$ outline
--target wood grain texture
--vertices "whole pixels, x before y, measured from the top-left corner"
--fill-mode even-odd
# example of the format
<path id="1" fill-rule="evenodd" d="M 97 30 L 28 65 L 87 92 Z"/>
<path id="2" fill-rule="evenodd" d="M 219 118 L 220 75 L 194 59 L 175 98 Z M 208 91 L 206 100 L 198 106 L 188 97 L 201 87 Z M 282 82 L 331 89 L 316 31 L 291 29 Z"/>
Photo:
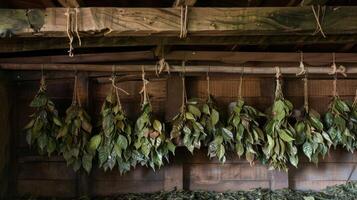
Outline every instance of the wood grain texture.
<path id="1" fill-rule="evenodd" d="M 204 36 L 213 35 L 217 36 L 232 35 L 310 35 L 315 31 L 315 20 L 310 7 L 292 7 L 276 8 L 272 7 L 242 8 L 195 8 L 190 8 L 188 16 L 188 29 L 190 35 L 197 35 Z M 180 32 L 180 9 L 176 8 L 107 8 L 80 8 L 79 19 L 78 18 L 79 31 L 87 36 L 104 35 L 107 37 L 118 36 L 144 36 L 153 35 L 178 36 Z M 48 8 L 45 10 L 34 10 L 38 13 L 27 23 L 27 17 L 24 10 L 18 10 L 16 14 L 12 14 L 13 10 L 2 10 L 3 25 L 2 32 L 10 32 L 18 36 L 32 37 L 34 32 L 29 24 L 44 21 L 40 31 L 42 37 L 66 37 L 66 19 L 64 15 L 66 8 Z M 357 19 L 357 14 L 352 7 L 327 7 L 322 25 L 326 34 L 353 34 L 357 32 L 357 25 L 353 22 Z"/>

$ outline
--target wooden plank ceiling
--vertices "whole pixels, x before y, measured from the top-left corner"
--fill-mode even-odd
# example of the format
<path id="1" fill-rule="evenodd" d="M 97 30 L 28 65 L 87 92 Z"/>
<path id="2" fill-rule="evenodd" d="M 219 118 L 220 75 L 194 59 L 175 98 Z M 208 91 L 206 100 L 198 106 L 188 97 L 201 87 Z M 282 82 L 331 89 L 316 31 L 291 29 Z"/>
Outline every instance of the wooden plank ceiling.
<path id="1" fill-rule="evenodd" d="M 260 52 L 293 52 L 286 58 L 296 58 L 299 52 L 327 52 L 320 59 L 329 57 L 331 52 L 348 53 L 353 53 L 357 51 L 357 15 L 353 11 L 357 6 L 357 1 L 347 0 L 194 0 L 98 0 L 15 0 L 9 1 L 1 0 L 0 7 L 8 10 L 1 13 L 0 22 L 8 18 L 14 21 L 23 21 L 23 27 L 17 26 L 15 33 L 27 37 L 20 37 L 4 38 L 0 40 L 0 62 L 7 62 L 11 63 L 24 57 L 32 57 L 27 63 L 38 63 L 43 57 L 46 63 L 77 63 L 100 62 L 121 64 L 133 62 L 138 59 L 148 63 L 153 63 L 166 54 L 169 60 L 179 60 L 187 56 L 181 52 L 188 52 L 193 63 L 238 63 L 253 62 L 252 59 L 233 59 L 234 56 L 249 55 L 257 55 L 262 59 Z M 65 61 L 68 48 L 68 40 L 66 36 L 66 17 L 57 18 L 67 12 L 63 7 L 79 7 L 83 16 L 89 15 L 93 13 L 98 17 L 94 21 L 88 20 L 81 22 L 79 28 L 82 38 L 82 47 L 79 47 L 77 42 L 74 43 L 75 53 L 79 57 Z M 180 25 L 180 9 L 173 8 L 183 2 L 195 7 L 190 9 L 190 21 L 188 38 L 179 39 Z M 311 5 L 321 5 L 327 8 L 315 6 L 315 10 L 320 12 L 320 20 L 327 37 L 322 37 L 321 33 L 313 34 L 316 24 Z M 118 18 L 119 22 L 128 16 L 127 22 L 121 25 L 108 25 L 108 14 L 115 11 L 126 13 Z M 161 24 L 159 28 L 140 20 L 147 14 L 152 15 L 147 18 L 157 24 L 156 18 L 160 16 L 170 22 Z M 33 28 L 39 24 L 27 23 L 33 15 L 35 19 L 43 15 L 40 34 L 34 32 Z M 131 12 L 143 15 L 142 17 L 129 18 Z M 98 21 L 102 26 L 107 32 L 98 31 Z M 350 58 L 352 54 L 339 54 L 343 58 Z M 45 11 L 28 10 L 50 8 Z M 237 21 L 246 25 L 236 26 Z M 218 24 L 207 25 L 210 21 Z M 126 26 L 128 22 L 136 26 Z M 91 34 L 83 34 L 90 29 Z M 279 54 L 274 59 L 279 61 Z M 16 11 L 8 9 L 24 9 Z M 223 24 L 231 24 L 231 26 L 223 26 Z M 260 62 L 274 62 L 265 60 Z M 111 55 L 120 55 L 115 58 Z M 164 51 L 159 50 L 164 46 Z M 197 55 L 191 54 L 198 51 Z M 11 18 L 15 12 L 16 16 Z M 291 59 L 288 62 L 295 62 Z M 225 27 L 222 31 L 220 27 Z"/>

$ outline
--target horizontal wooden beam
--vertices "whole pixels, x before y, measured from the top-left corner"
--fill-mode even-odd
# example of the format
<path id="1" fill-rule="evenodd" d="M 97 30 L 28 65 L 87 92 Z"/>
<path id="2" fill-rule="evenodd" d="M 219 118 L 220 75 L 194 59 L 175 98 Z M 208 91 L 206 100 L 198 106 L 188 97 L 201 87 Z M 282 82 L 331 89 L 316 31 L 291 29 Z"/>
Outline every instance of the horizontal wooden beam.
<path id="1" fill-rule="evenodd" d="M 234 36 L 238 35 L 242 36 L 257 35 L 261 36 L 268 35 L 303 35 L 308 36 L 315 32 L 316 22 L 311 7 L 276 7 L 220 8 L 200 8 L 194 7 L 190 8 L 188 16 L 188 29 L 189 35 L 198 36 Z M 111 37 L 122 36 L 148 36 L 152 35 L 171 36 L 179 36 L 180 32 L 180 8 L 121 8 L 93 7 L 91 8 L 80 8 L 79 11 L 78 25 L 80 34 L 84 37 L 99 36 Z M 0 9 L 0 32 L 3 36 L 8 35 L 14 35 L 22 37 L 67 37 L 67 23 L 65 15 L 67 8 L 48 8 L 45 10 L 31 9 L 31 13 L 25 10 Z M 324 18 L 321 25 L 326 35 L 336 35 L 357 34 L 357 14 L 356 9 L 352 6 L 341 7 L 326 7 Z"/>
<path id="2" fill-rule="evenodd" d="M 73 57 L 69 57 L 68 55 L 60 55 L 46 56 L 24 57 L 0 58 L 0 63 L 18 63 L 20 59 L 22 63 L 34 64 L 49 63 L 90 63 L 107 62 L 105 63 L 113 62 L 132 61 L 149 60 L 153 60 L 155 57 L 153 51 L 136 51 L 132 52 L 126 52 L 104 53 L 97 53 L 81 54 L 77 54 Z"/>
<path id="3" fill-rule="evenodd" d="M 76 70 L 80 71 L 99 72 L 111 72 L 113 65 L 103 64 L 75 64 L 77 65 L 69 64 L 45 64 L 41 65 L 35 64 L 0 64 L 0 69 L 9 70 L 43 70 L 41 69 L 52 71 L 50 70 L 63 71 L 72 71 Z M 254 74 L 266 74 L 268 75 L 277 73 L 275 66 L 271 67 L 249 66 L 237 65 L 233 66 L 219 65 L 187 65 L 184 72 L 191 73 L 203 73 L 208 72 L 208 70 L 212 73 L 227 73 L 231 74 L 235 73 Z M 138 64 L 134 65 L 119 65 L 115 68 L 117 72 L 127 73 L 134 72 L 141 72 L 142 64 Z M 328 66 L 324 67 L 306 67 L 309 74 L 323 74 L 327 75 L 332 69 Z M 289 66 L 280 67 L 281 73 L 286 74 L 295 74 L 301 71 L 297 64 L 293 66 Z M 357 64 L 352 64 L 347 67 L 346 74 L 357 74 Z M 180 65 L 170 65 L 170 72 L 183 72 L 183 67 Z M 156 65 L 144 65 L 146 71 L 152 72 L 156 71 Z"/>
<path id="4" fill-rule="evenodd" d="M 111 47 L 134 46 L 155 46 L 164 44 L 165 45 L 241 45 L 299 45 L 322 44 L 338 44 L 357 43 L 357 34 L 353 34 L 351 35 L 330 35 L 326 38 L 311 35 L 305 36 L 297 35 L 293 36 L 219 36 L 221 37 L 203 36 L 199 37 L 191 36 L 185 39 L 181 39 L 177 37 L 161 37 L 157 36 L 139 37 L 92 37 L 88 38 L 82 37 L 82 46 L 79 47 L 77 43 L 74 43 L 74 54 L 78 48 L 87 48 Z M 65 52 L 67 52 L 68 44 L 68 38 L 38 38 L 8 38 L 0 40 L 0 53 L 20 52 L 56 49 L 61 49 Z"/>
<path id="5" fill-rule="evenodd" d="M 243 52 L 221 51 L 182 51 L 178 50 L 176 51 L 167 52 L 164 57 L 168 61 L 179 61 L 183 60 L 190 61 L 205 61 L 225 63 L 235 63 L 258 62 L 285 63 L 299 63 L 301 54 L 296 52 Z M 111 63 L 117 63 L 129 61 L 155 61 L 159 58 L 155 58 L 153 51 L 133 51 L 131 52 L 120 52 L 102 53 L 78 54 L 73 57 L 66 55 L 47 56 L 27 57 L 0 58 L 0 63 L 19 63 L 20 60 L 22 64 L 61 63 L 104 63 L 102 62 Z M 305 64 L 316 65 L 327 64 L 332 62 L 332 53 L 303 53 L 303 59 Z M 357 63 L 357 53 L 335 53 L 336 62 L 341 63 Z"/>

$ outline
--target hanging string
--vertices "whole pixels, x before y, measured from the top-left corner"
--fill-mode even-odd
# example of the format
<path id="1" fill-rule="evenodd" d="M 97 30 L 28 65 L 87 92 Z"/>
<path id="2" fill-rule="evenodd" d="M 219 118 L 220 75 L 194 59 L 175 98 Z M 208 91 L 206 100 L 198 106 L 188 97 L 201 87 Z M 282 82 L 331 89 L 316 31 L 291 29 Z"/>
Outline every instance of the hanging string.
<path id="1" fill-rule="evenodd" d="M 346 68 L 342 65 L 340 65 L 337 69 L 336 62 L 335 53 L 332 54 L 332 59 L 331 72 L 327 73 L 330 75 L 332 75 L 334 76 L 333 85 L 333 97 L 334 97 L 338 96 L 337 89 L 337 82 L 338 74 L 340 74 L 344 76 L 345 77 L 347 77 L 346 70 Z"/>
<path id="2" fill-rule="evenodd" d="M 140 92 L 138 93 L 142 94 L 142 104 L 150 103 L 149 98 L 147 92 L 147 85 L 149 82 L 145 77 L 145 70 L 143 65 L 142 68 L 142 76 L 143 86 Z"/>
<path id="3" fill-rule="evenodd" d="M 187 5 L 183 5 L 179 8 L 181 8 L 180 23 L 180 38 L 186 38 L 187 36 L 187 31 L 188 33 L 187 29 L 188 13 L 188 7 Z"/>
<path id="4" fill-rule="evenodd" d="M 77 103 L 77 72 L 75 72 L 74 81 L 73 94 L 72 101 L 72 105 L 76 105 Z"/>
<path id="5" fill-rule="evenodd" d="M 210 66 L 208 66 L 208 71 L 206 73 L 207 87 L 207 92 L 208 98 L 207 96 L 208 100 L 210 100 L 211 96 L 210 89 L 210 79 L 209 74 L 210 70 Z"/>
<path id="6" fill-rule="evenodd" d="M 354 100 L 352 106 L 353 107 L 355 107 L 357 104 L 357 90 L 356 88 Z"/>
<path id="7" fill-rule="evenodd" d="M 73 57 L 74 55 L 73 51 L 74 49 L 73 44 L 74 38 L 74 34 L 75 34 L 78 40 L 79 46 L 81 46 L 81 39 L 79 34 L 78 19 L 79 18 L 78 15 L 80 11 L 79 8 L 75 8 L 74 10 L 71 8 L 67 8 L 67 11 L 65 12 L 66 20 L 66 30 L 67 36 L 69 40 L 69 48 L 68 52 L 70 57 Z"/>
<path id="8" fill-rule="evenodd" d="M 275 99 L 278 99 L 283 97 L 282 92 L 281 84 L 280 79 L 281 75 L 280 68 L 277 66 L 275 67 L 276 71 L 276 76 L 275 74 L 276 80 L 276 86 L 275 95 Z"/>
<path id="9" fill-rule="evenodd" d="M 129 93 L 125 90 L 119 87 L 115 84 L 116 82 L 116 77 L 115 70 L 116 72 L 115 67 L 117 66 L 113 65 L 112 68 L 112 77 L 109 79 L 112 83 L 112 87 L 115 88 L 115 89 L 120 91 L 127 95 L 130 95 L 130 93 Z"/>
<path id="10" fill-rule="evenodd" d="M 314 5 L 311 6 L 312 10 L 312 11 L 314 15 L 314 17 L 316 21 L 316 31 L 312 34 L 314 35 L 319 32 L 320 32 L 323 37 L 326 38 L 326 34 L 325 34 L 321 25 L 320 19 L 320 15 L 321 7 L 320 5 L 317 5 L 318 11 L 316 12 Z"/>
<path id="11" fill-rule="evenodd" d="M 67 10 L 65 14 L 67 21 L 66 20 L 67 24 L 66 29 L 67 36 L 69 40 L 69 48 L 68 52 L 70 57 L 73 57 L 74 56 L 73 51 L 73 40 L 74 38 L 72 32 L 72 28 L 71 24 L 72 26 L 71 13 L 71 9 L 69 8 L 67 8 Z"/>
<path id="12" fill-rule="evenodd" d="M 337 91 L 337 75 L 338 74 L 334 75 L 333 84 L 333 97 L 337 97 L 338 96 Z"/>
<path id="13" fill-rule="evenodd" d="M 81 45 L 81 38 L 79 34 L 78 21 L 78 15 L 80 11 L 79 8 L 75 8 L 75 31 L 78 41 L 80 47 Z"/>
<path id="14" fill-rule="evenodd" d="M 299 72 L 295 75 L 298 76 L 305 75 L 307 71 L 306 71 L 303 61 L 303 52 L 300 52 L 300 62 L 299 69 L 300 67 L 300 72 Z"/>
<path id="15" fill-rule="evenodd" d="M 40 91 L 45 91 L 46 90 L 46 86 L 44 74 L 44 64 L 42 64 L 41 67 L 41 74 L 40 87 Z"/>
<path id="16" fill-rule="evenodd" d="M 185 84 L 185 74 L 186 72 L 185 61 L 182 61 L 182 67 L 183 69 L 181 77 L 182 75 L 182 107 L 181 107 L 183 110 L 187 101 L 187 96 Z"/>
<path id="17" fill-rule="evenodd" d="M 307 113 L 309 112 L 308 97 L 308 79 L 306 73 L 304 79 L 303 77 L 304 85 L 304 108 Z"/>
<path id="18" fill-rule="evenodd" d="M 242 100 L 242 87 L 243 81 L 244 67 L 242 67 L 240 78 L 238 92 L 238 100 Z"/>

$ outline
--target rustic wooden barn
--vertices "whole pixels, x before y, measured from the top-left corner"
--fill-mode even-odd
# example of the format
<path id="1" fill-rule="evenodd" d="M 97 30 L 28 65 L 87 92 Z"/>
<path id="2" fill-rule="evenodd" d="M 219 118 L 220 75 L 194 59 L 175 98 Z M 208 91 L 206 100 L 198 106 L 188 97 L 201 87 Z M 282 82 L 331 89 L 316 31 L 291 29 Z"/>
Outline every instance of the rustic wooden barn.
<path id="1" fill-rule="evenodd" d="M 116 73 L 124 79 L 118 84 L 130 94 L 121 96 L 125 110 L 131 119 L 136 119 L 140 109 L 141 71 L 143 65 L 149 80 L 148 91 L 155 113 L 168 123 L 178 112 L 181 104 L 182 86 L 179 74 L 182 70 L 181 62 L 186 61 L 186 85 L 188 96 L 204 99 L 206 95 L 206 72 L 210 77 L 211 92 L 223 113 L 227 113 L 228 104 L 236 100 L 239 88 L 240 77 L 243 72 L 242 96 L 248 103 L 263 111 L 273 103 L 274 94 L 276 66 L 280 67 L 284 82 L 284 95 L 297 107 L 303 106 L 304 96 L 302 79 L 296 76 L 300 69 L 299 62 L 302 56 L 309 75 L 309 105 L 321 113 L 325 112 L 331 99 L 333 76 L 328 74 L 334 56 L 336 64 L 346 66 L 347 77 L 339 76 L 337 90 L 341 98 L 353 100 L 357 86 L 357 53 L 357 11 L 357 2 L 349 0 L 200 0 L 175 1 L 171 0 L 103 0 L 99 1 L 89 0 L 2 0 L 0 12 L 0 98 L 0 194 L 11 199 L 29 194 L 37 196 L 73 197 L 82 195 L 101 196 L 114 195 L 118 193 L 168 191 L 175 189 L 220 191 L 235 190 L 245 190 L 259 187 L 275 189 L 283 188 L 320 190 L 327 186 L 344 183 L 351 180 L 357 180 L 357 156 L 341 149 L 333 150 L 317 166 L 306 159 L 301 159 L 298 168 L 290 167 L 289 171 L 270 170 L 258 162 L 253 166 L 243 159 L 238 159 L 236 155 L 230 155 L 224 165 L 213 159 L 208 159 L 205 147 L 191 155 L 185 148 L 179 147 L 169 163 L 155 172 L 149 168 L 139 167 L 122 176 L 117 170 L 105 172 L 94 165 L 91 174 L 74 172 L 60 156 L 39 156 L 35 150 L 29 148 L 22 130 L 33 110 L 28 106 L 37 91 L 42 72 L 46 75 L 48 92 L 62 116 L 71 103 L 75 70 L 77 71 L 80 97 L 94 122 L 98 119 L 101 105 L 111 85 L 109 80 L 114 66 Z M 157 61 L 164 58 L 170 65 L 170 75 L 164 70 L 158 78 L 155 73 Z M 69 36 L 73 38 L 73 57 L 68 56 Z M 66 12 L 70 14 L 71 24 L 68 36 L 68 22 Z"/>

